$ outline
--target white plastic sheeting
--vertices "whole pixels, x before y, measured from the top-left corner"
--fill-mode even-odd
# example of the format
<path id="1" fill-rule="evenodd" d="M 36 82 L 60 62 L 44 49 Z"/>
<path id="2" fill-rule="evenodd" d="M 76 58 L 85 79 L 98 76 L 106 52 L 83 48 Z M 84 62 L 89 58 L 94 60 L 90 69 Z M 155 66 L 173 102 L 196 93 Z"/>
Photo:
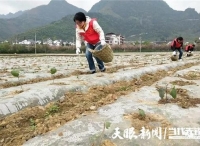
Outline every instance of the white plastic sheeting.
<path id="1" fill-rule="evenodd" d="M 182 66 L 186 64 L 186 62 L 176 62 L 174 63 L 161 65 L 157 65 L 149 67 L 143 67 L 138 69 L 134 69 L 123 71 L 118 72 L 110 74 L 103 73 L 103 76 L 99 77 L 97 76 L 100 74 L 85 75 L 81 75 L 77 77 L 76 76 L 72 76 L 67 78 L 59 79 L 55 80 L 55 84 L 57 82 L 62 82 L 69 85 L 51 85 L 52 81 L 41 82 L 33 84 L 29 84 L 24 87 L 26 91 L 16 95 L 9 95 L 9 93 L 14 90 L 13 89 L 17 90 L 21 89 L 19 87 L 15 87 L 3 89 L 0 92 L 0 97 L 4 97 L 5 98 L 0 98 L 0 117 L 16 112 L 26 107 L 38 105 L 44 105 L 48 103 L 50 101 L 57 100 L 65 94 L 66 92 L 71 91 L 84 91 L 90 87 L 92 86 L 99 85 L 105 85 L 110 84 L 117 81 L 124 80 L 130 80 L 134 78 L 137 78 L 142 75 L 146 73 L 150 73 L 154 72 L 158 70 L 167 70 L 171 68 L 174 68 L 178 66 Z M 193 61 L 187 61 L 187 63 L 191 63 Z"/>
<path id="2" fill-rule="evenodd" d="M 138 108 L 143 109 L 147 115 L 150 114 L 157 114 L 162 116 L 166 120 L 170 122 L 172 128 L 199 128 L 200 124 L 200 113 L 199 115 L 200 106 L 194 108 L 184 109 L 173 103 L 169 104 L 158 104 L 159 96 L 155 86 L 158 85 L 165 86 L 167 83 L 170 87 L 172 81 L 179 80 L 186 80 L 179 77 L 173 77 L 178 73 L 186 73 L 192 69 L 196 69 L 200 66 L 194 66 L 191 68 L 181 70 L 176 73 L 171 77 L 166 77 L 157 82 L 151 86 L 144 86 L 138 91 L 122 97 L 118 99 L 115 103 L 99 108 L 97 114 L 92 114 L 67 123 L 63 126 L 54 131 L 48 133 L 42 136 L 38 136 L 30 140 L 23 145 L 26 146 L 53 146 L 57 145 L 62 146 L 66 145 L 69 146 L 87 146 L 91 144 L 89 139 L 93 137 L 96 134 L 100 134 L 103 127 L 103 123 L 107 121 L 111 122 L 111 127 L 107 130 L 105 132 L 104 138 L 108 138 L 119 146 L 123 146 L 136 145 L 144 146 L 148 145 L 153 146 L 158 145 L 167 146 L 171 145 L 182 146 L 186 146 L 190 145 L 195 146 L 200 146 L 200 138 L 192 140 L 190 136 L 189 139 L 174 139 L 159 139 L 156 137 L 151 137 L 147 140 L 142 138 L 132 139 L 113 139 L 114 130 L 118 127 L 120 128 L 120 136 L 124 137 L 123 136 L 123 130 L 132 127 L 131 123 L 122 116 L 129 113 L 138 112 Z M 118 79 L 131 79 L 135 74 L 140 75 L 137 71 L 133 70 L 125 73 L 114 73 L 113 76 Z M 151 70 L 155 71 L 160 68 L 165 69 L 181 65 L 185 65 L 182 63 L 170 64 L 172 65 L 159 66 L 151 67 Z M 190 85 L 191 87 L 196 89 L 200 84 L 200 80 L 195 80 L 196 85 Z M 142 68 L 139 72 L 141 74 L 150 71 L 149 69 Z M 189 93 L 190 96 L 199 97 L 199 91 L 192 94 Z M 159 122 L 155 122 L 154 125 L 160 126 Z M 63 132 L 63 136 L 59 136 L 59 132 Z M 185 89 L 188 85 L 184 86 L 180 87 Z"/>

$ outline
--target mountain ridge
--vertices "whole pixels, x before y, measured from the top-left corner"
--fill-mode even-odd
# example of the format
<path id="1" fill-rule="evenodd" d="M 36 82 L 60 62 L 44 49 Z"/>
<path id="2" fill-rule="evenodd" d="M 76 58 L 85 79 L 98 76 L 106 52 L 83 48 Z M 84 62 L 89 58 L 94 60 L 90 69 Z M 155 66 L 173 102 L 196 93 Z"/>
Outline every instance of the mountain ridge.
<path id="1" fill-rule="evenodd" d="M 153 40 L 165 40 L 170 39 L 177 36 L 185 36 L 189 38 L 193 38 L 197 37 L 200 33 L 200 28 L 199 30 L 200 22 L 200 15 L 193 8 L 189 8 L 184 11 L 178 11 L 174 10 L 167 5 L 167 3 L 161 0 L 157 1 L 149 1 L 144 3 L 143 1 L 127 1 L 123 2 L 119 1 L 115 1 L 101 0 L 92 7 L 87 13 L 84 11 L 87 14 L 97 18 L 102 27 L 105 31 L 105 33 L 113 32 L 122 34 L 128 39 L 135 39 L 130 37 L 134 34 L 139 34 L 143 33 L 148 35 L 141 36 L 146 39 Z M 73 16 L 75 13 L 70 10 L 71 14 L 70 13 L 61 19 L 53 21 L 49 24 L 45 24 L 41 27 L 36 27 L 33 29 L 29 29 L 28 31 L 17 35 L 21 37 L 19 38 L 24 38 L 24 36 L 33 36 L 37 29 L 38 34 L 38 38 L 49 37 L 59 38 L 64 40 L 68 39 L 72 39 L 75 35 L 74 30 Z M 41 17 L 37 17 L 33 20 L 37 21 L 41 21 Z M 56 1 L 50 1 L 49 5 L 54 3 Z M 40 10 L 37 6 L 36 12 Z M 46 12 L 42 12 L 48 14 L 48 10 Z M 79 9 L 76 11 L 83 11 Z M 41 10 L 45 11 L 42 7 Z M 23 22 L 23 20 L 20 21 Z"/>
<path id="2" fill-rule="evenodd" d="M 64 0 L 60 1 L 51 0 L 48 5 L 43 5 L 33 8 L 30 10 L 28 10 L 19 16 L 14 18 L 8 19 L 0 19 L 0 40 L 3 40 L 8 38 L 12 36 L 13 35 L 19 34 L 34 28 L 46 25 L 54 21 L 60 20 L 61 19 L 67 15 L 77 13 L 75 12 L 81 11 L 86 12 L 86 11 L 82 9 L 72 5 L 65 1 Z"/>
<path id="3" fill-rule="evenodd" d="M 19 10 L 21 11 L 18 11 L 14 13 L 9 12 L 8 14 L 0 14 L 0 19 L 6 19 L 15 18 L 23 14 L 25 11 Z"/>

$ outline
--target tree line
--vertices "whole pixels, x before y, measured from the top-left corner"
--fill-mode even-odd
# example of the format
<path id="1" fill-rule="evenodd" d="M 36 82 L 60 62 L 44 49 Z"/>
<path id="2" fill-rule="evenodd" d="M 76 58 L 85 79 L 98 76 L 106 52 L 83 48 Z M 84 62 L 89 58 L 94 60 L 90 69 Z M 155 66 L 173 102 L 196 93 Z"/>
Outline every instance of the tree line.
<path id="1" fill-rule="evenodd" d="M 36 52 L 37 53 L 52 53 L 67 54 L 65 53 L 71 54 L 75 54 L 75 46 L 53 46 L 37 44 L 36 46 L 34 45 L 11 44 L 7 42 L 5 43 L 1 43 L 0 46 L 0 54 L 32 54 Z M 114 45 L 111 45 L 113 52 L 140 52 L 141 49 L 141 52 L 170 52 L 171 50 L 169 45 L 164 44 L 158 45 L 146 43 L 147 44 L 142 44 L 140 47 L 140 44 L 133 45 L 133 44 Z M 85 52 L 86 47 L 83 45 L 82 44 L 81 51 L 81 52 Z M 200 51 L 200 46 L 197 45 L 195 48 L 195 51 Z"/>

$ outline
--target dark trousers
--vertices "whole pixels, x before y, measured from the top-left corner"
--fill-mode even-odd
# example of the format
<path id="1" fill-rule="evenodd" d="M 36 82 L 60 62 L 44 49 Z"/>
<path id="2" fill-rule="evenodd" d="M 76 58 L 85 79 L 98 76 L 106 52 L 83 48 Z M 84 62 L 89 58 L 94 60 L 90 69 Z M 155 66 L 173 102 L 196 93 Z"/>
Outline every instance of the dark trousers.
<path id="1" fill-rule="evenodd" d="M 172 51 L 176 51 L 176 49 L 179 53 L 179 59 L 181 59 L 183 54 L 183 52 L 181 48 L 177 48 L 171 47 Z"/>
<path id="2" fill-rule="evenodd" d="M 96 48 L 98 50 L 102 49 L 102 45 L 100 45 L 101 43 L 100 42 L 98 43 L 95 45 L 94 45 L 87 43 L 86 52 L 86 56 L 89 66 L 89 68 L 91 72 L 96 71 L 95 65 L 94 62 L 92 53 L 88 50 L 89 48 L 94 50 Z M 103 61 L 96 57 L 94 57 L 97 63 L 99 68 L 101 71 L 104 70 L 104 65 Z"/>

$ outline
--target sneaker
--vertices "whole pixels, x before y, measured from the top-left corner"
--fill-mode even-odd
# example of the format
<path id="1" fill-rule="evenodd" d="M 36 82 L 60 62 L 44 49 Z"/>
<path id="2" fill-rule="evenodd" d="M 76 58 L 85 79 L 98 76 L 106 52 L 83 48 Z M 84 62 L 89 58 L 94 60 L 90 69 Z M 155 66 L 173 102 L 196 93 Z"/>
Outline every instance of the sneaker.
<path id="1" fill-rule="evenodd" d="M 96 71 L 92 71 L 91 74 L 97 73 L 96 72 Z"/>
<path id="2" fill-rule="evenodd" d="M 105 72 L 106 70 L 106 69 L 105 67 L 102 71 L 101 69 L 101 72 Z"/>
<path id="3" fill-rule="evenodd" d="M 184 61 L 181 59 L 179 59 L 179 61 Z"/>

